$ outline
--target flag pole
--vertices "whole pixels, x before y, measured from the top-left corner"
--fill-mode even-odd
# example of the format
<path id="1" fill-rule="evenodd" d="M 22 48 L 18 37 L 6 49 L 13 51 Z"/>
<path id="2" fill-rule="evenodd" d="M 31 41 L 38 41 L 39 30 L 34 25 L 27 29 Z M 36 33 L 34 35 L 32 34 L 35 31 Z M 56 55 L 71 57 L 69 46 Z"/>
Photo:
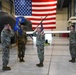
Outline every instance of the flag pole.
<path id="1" fill-rule="evenodd" d="M 41 21 L 37 26 L 34 31 L 38 28 L 38 27 L 46 18 L 50 13 L 48 13 L 44 18 L 43 20 L 41 16 Z"/>

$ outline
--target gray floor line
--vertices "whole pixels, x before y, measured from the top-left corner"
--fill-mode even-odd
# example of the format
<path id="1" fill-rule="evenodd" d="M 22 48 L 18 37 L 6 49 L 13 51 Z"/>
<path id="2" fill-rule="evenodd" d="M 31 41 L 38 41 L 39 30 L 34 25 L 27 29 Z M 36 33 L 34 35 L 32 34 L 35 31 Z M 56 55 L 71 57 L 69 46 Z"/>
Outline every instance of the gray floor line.
<path id="1" fill-rule="evenodd" d="M 52 47 L 52 50 L 50 58 L 49 66 L 47 75 L 49 75 L 50 70 L 51 66 L 51 62 L 53 54 L 53 52 L 54 44 Z"/>

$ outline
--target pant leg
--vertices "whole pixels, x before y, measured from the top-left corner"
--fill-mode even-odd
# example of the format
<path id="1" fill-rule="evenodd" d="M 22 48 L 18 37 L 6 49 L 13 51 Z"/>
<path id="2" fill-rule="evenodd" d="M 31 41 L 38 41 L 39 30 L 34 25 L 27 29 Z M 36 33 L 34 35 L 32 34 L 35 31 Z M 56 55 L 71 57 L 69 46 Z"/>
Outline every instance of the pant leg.
<path id="1" fill-rule="evenodd" d="M 42 62 L 44 61 L 44 47 L 38 46 L 37 45 L 37 49 L 38 57 L 41 63 Z"/>
<path id="2" fill-rule="evenodd" d="M 20 44 L 18 44 L 18 57 L 21 58 L 22 52 L 22 45 Z"/>
<path id="3" fill-rule="evenodd" d="M 70 45 L 70 53 L 72 58 L 76 58 L 76 46 L 74 45 Z"/>
<path id="4" fill-rule="evenodd" d="M 22 44 L 22 55 L 20 56 L 24 57 L 25 53 L 25 44 Z"/>
<path id="5" fill-rule="evenodd" d="M 10 48 L 9 47 L 5 47 L 4 46 L 3 50 L 2 54 L 3 53 L 2 57 L 3 65 L 4 66 L 6 67 L 8 65 L 9 61 L 9 56 Z"/>

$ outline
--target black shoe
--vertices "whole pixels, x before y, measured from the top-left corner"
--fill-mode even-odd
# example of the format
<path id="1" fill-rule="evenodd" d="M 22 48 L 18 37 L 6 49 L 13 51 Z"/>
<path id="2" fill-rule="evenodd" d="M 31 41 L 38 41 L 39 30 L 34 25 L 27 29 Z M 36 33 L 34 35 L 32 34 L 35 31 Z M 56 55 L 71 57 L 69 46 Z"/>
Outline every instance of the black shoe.
<path id="1" fill-rule="evenodd" d="M 69 62 L 75 63 L 75 60 L 69 60 Z"/>
<path id="2" fill-rule="evenodd" d="M 41 67 L 43 67 L 43 64 L 41 63 L 37 64 L 36 65 L 36 66 Z"/>
<path id="3" fill-rule="evenodd" d="M 11 68 L 9 67 L 3 67 L 2 70 L 5 71 L 11 70 Z"/>
<path id="4" fill-rule="evenodd" d="M 69 60 L 69 62 L 75 63 L 75 58 L 71 58 L 73 59 Z"/>
<path id="5" fill-rule="evenodd" d="M 20 62 L 22 62 L 21 58 L 19 61 Z"/>
<path id="6" fill-rule="evenodd" d="M 19 62 L 25 62 L 25 60 L 24 59 L 20 59 Z"/>
<path id="7" fill-rule="evenodd" d="M 25 62 L 25 60 L 23 59 L 20 61 Z"/>

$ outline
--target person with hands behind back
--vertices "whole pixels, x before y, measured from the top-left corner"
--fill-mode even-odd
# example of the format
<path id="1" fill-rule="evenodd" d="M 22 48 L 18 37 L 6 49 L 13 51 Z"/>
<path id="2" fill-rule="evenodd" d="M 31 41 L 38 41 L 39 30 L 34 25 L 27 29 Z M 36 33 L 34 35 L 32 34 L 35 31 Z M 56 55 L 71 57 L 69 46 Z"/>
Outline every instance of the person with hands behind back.
<path id="1" fill-rule="evenodd" d="M 71 57 L 72 59 L 68 61 L 74 63 L 75 63 L 76 55 L 76 35 L 75 26 L 73 25 L 72 24 L 69 28 L 71 32 L 70 31 L 69 37 L 70 47 L 69 45 Z"/>

